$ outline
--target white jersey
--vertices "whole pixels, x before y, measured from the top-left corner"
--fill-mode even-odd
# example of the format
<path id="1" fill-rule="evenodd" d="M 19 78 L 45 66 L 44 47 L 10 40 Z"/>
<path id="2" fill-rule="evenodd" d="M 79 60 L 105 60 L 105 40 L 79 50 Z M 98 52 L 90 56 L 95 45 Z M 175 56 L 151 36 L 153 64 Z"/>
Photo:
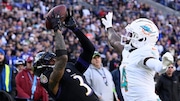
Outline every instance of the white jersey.
<path id="1" fill-rule="evenodd" d="M 152 57 L 158 59 L 159 57 L 159 55 L 158 50 L 153 47 L 149 46 L 145 46 L 145 47 L 140 48 L 133 51 L 131 53 L 124 49 L 122 55 L 123 55 L 123 59 L 120 67 L 121 75 L 121 90 L 125 101 L 159 101 L 156 99 L 158 99 L 157 95 L 155 93 L 155 84 L 154 79 L 155 71 L 151 69 L 144 65 L 143 64 L 144 59 L 148 57 Z"/>

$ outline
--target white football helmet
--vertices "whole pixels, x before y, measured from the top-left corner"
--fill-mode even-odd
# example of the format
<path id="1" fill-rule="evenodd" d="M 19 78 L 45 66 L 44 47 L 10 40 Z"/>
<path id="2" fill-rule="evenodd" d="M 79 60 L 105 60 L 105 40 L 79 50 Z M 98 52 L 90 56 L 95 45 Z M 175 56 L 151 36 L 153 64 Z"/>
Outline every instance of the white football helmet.
<path id="1" fill-rule="evenodd" d="M 159 35 L 159 31 L 157 27 L 152 21 L 145 18 L 140 18 L 135 20 L 130 24 L 129 24 L 125 27 L 126 31 L 126 35 L 121 35 L 121 44 L 127 47 L 135 48 L 139 48 L 141 47 L 149 44 L 150 45 L 155 45 L 158 39 Z"/>

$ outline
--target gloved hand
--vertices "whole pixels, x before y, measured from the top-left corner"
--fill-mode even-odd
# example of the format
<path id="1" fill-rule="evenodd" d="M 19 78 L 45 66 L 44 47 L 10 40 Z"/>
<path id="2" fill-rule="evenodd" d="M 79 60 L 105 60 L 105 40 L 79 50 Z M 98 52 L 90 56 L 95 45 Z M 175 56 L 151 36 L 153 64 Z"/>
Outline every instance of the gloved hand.
<path id="1" fill-rule="evenodd" d="M 111 27 L 112 27 L 112 19 L 113 13 L 111 12 L 107 12 L 109 13 L 105 16 L 106 17 L 101 19 L 104 26 L 105 26 L 105 30 L 106 30 Z M 105 20 L 105 18 L 106 18 L 106 19 Z"/>
<path id="2" fill-rule="evenodd" d="M 64 24 L 63 25 L 68 28 L 72 30 L 75 28 L 76 28 L 77 25 L 75 20 L 72 15 L 72 10 L 71 12 L 68 8 L 68 15 L 66 19 L 65 20 Z"/>
<path id="3" fill-rule="evenodd" d="M 166 52 L 162 57 L 162 66 L 163 66 L 161 71 L 159 73 L 161 74 L 165 72 L 166 72 L 167 69 L 169 65 L 174 63 L 174 59 L 171 53 L 170 52 Z"/>
<path id="4" fill-rule="evenodd" d="M 53 10 L 52 15 L 51 17 L 48 16 L 47 18 L 51 24 L 53 29 L 55 30 L 53 31 L 56 31 L 61 28 L 62 25 L 60 19 L 60 15 L 55 15 L 54 11 Z"/>
<path id="5" fill-rule="evenodd" d="M 162 62 L 163 66 L 168 67 L 169 65 L 174 63 L 174 59 L 171 53 L 170 52 L 166 52 L 162 57 Z"/>

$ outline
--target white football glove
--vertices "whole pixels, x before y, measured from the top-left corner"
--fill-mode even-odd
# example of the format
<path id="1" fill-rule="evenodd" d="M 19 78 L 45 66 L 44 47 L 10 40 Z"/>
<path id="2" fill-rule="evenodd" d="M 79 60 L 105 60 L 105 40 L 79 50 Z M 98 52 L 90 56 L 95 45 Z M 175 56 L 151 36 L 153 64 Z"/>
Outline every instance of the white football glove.
<path id="1" fill-rule="evenodd" d="M 170 52 L 166 52 L 162 57 L 162 61 L 163 69 L 158 73 L 162 74 L 162 73 L 166 72 L 167 69 L 169 65 L 174 63 L 174 59 L 171 53 Z"/>
<path id="2" fill-rule="evenodd" d="M 163 66 L 164 66 L 168 67 L 169 65 L 174 63 L 174 59 L 171 53 L 170 52 L 166 52 L 162 57 L 162 62 Z"/>
<path id="3" fill-rule="evenodd" d="M 106 17 L 101 19 L 104 26 L 105 26 L 105 30 L 107 31 L 107 27 L 108 28 L 112 27 L 112 19 L 113 13 L 111 12 L 107 12 L 109 13 L 105 16 Z M 105 20 L 105 18 L 106 18 L 106 19 Z"/>

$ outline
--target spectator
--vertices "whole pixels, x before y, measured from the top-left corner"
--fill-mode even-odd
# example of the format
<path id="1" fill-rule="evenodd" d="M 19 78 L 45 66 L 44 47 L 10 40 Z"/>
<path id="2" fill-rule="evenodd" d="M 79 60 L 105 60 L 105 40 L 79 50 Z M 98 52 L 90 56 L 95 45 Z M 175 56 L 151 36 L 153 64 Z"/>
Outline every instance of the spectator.
<path id="1" fill-rule="evenodd" d="M 117 68 L 115 69 L 111 72 L 112 74 L 113 79 L 115 86 L 115 87 L 117 94 L 118 98 L 120 101 L 124 101 L 121 90 L 121 85 L 120 87 L 121 83 L 121 79 L 120 70 L 121 69 Z"/>
<path id="2" fill-rule="evenodd" d="M 6 91 L 8 93 L 14 98 L 16 94 L 16 90 L 15 87 L 16 89 L 15 82 L 15 74 L 13 72 L 13 67 L 12 69 L 9 65 L 5 64 L 5 59 L 6 61 L 5 56 L 5 52 L 1 47 L 0 50 L 0 90 Z"/>
<path id="3" fill-rule="evenodd" d="M 154 9 L 153 6 L 150 6 L 149 11 L 142 11 L 143 7 L 142 8 L 143 3 L 138 3 L 137 0 L 122 0 L 124 1 L 115 0 L 111 3 L 105 3 L 102 5 L 99 1 L 93 2 L 90 3 L 93 5 L 87 6 L 84 7 L 90 10 L 90 19 L 88 16 L 88 18 L 83 16 L 79 16 L 79 13 L 82 13 L 82 9 L 81 6 L 77 0 L 71 0 L 73 5 L 77 11 L 76 12 L 75 16 L 77 19 L 79 24 L 82 25 L 81 28 L 87 28 L 90 24 L 94 25 L 95 23 L 99 26 L 94 28 L 98 29 L 98 36 L 105 34 L 104 29 L 101 25 L 97 19 L 98 10 L 99 5 L 103 6 L 103 8 L 112 9 L 115 15 L 114 18 L 114 23 L 119 23 L 114 26 L 118 32 L 116 33 L 124 33 L 123 29 L 124 25 L 133 20 L 142 16 L 149 18 L 151 18 L 158 26 L 160 30 L 161 36 L 162 38 L 166 36 L 168 34 L 171 38 L 171 36 L 175 36 L 176 40 L 179 41 L 180 39 L 179 34 L 180 36 L 180 30 L 179 24 L 180 20 L 178 16 L 170 15 L 163 15 L 158 12 L 158 9 Z M 19 36 L 20 34 L 23 38 L 27 29 L 27 27 L 35 27 L 29 32 L 34 34 L 35 36 L 34 40 L 35 44 L 33 47 L 33 49 L 35 45 L 40 45 L 44 48 L 41 49 L 37 48 L 36 49 L 33 54 L 34 54 L 40 50 L 47 50 L 41 45 L 40 41 L 40 37 L 44 35 L 45 34 L 40 34 L 42 31 L 47 32 L 51 32 L 46 30 L 45 31 L 44 21 L 43 17 L 39 15 L 44 14 L 44 12 L 38 12 L 38 14 L 36 9 L 40 6 L 39 2 L 43 2 L 43 9 L 47 11 L 52 7 L 59 4 L 60 3 L 67 3 L 66 0 L 50 0 L 52 1 L 46 0 L 42 0 L 38 2 L 34 2 L 30 1 L 31 5 L 35 12 L 30 11 L 23 8 L 21 8 L 25 1 L 25 0 L 13 0 L 14 2 L 10 3 L 13 1 L 9 0 L 2 0 L 2 4 L 5 1 L 12 6 L 14 5 L 13 3 L 17 1 L 19 1 L 19 2 L 21 6 L 17 7 L 11 7 L 11 10 L 8 10 L 7 7 L 0 6 L 0 25 L 1 23 L 0 30 L 0 46 L 4 47 L 8 44 L 7 43 L 12 42 L 14 47 L 18 47 L 20 45 L 19 43 L 21 39 L 22 42 L 22 40 Z M 159 43 L 165 48 L 162 50 L 167 50 L 169 46 L 171 46 L 172 42 L 170 44 L 168 40 L 165 40 L 166 43 Z M 176 58 L 177 55 L 180 55 L 180 42 L 177 42 L 176 41 L 175 47 L 178 46 L 174 57 Z M 170 30 L 169 32 L 167 28 L 166 29 L 166 24 L 170 24 L 173 26 Z M 102 38 L 101 38 L 95 40 L 99 42 L 100 44 Z M 86 3 L 88 1 L 86 0 L 82 0 L 82 2 Z M 174 1 L 179 1 L 173 3 L 179 4 L 179 2 L 180 1 L 176 0 Z M 13 35 L 12 35 L 8 33 L 12 31 Z M 69 37 L 69 33 L 64 36 Z M 53 41 L 52 40 L 51 43 L 51 47 L 53 43 Z M 73 52 L 72 51 L 67 53 L 69 54 Z M 69 4 L 68 4 L 68 6 L 73 6 Z M 93 31 L 90 33 L 94 33 L 94 29 Z M 20 40 L 16 40 L 17 37 Z M 97 42 L 95 45 L 98 46 Z M 127 3 L 122 3 L 125 1 Z M 162 0 L 157 0 L 160 1 L 164 1 Z M 13 37 L 16 37 L 14 40 Z M 105 2 L 103 1 L 101 0 L 101 2 Z M 112 6 L 108 5 L 113 5 L 113 8 Z M 53 36 L 52 34 L 49 36 Z M 107 35 L 106 33 L 106 37 L 107 39 Z M 30 41 L 30 37 L 28 37 L 29 39 Z M 77 48 L 73 49 L 76 50 Z M 89 21 L 89 23 L 86 22 Z M 97 5 L 98 7 L 95 6 Z M 92 13 L 95 12 L 97 13 Z M 87 32 L 89 31 L 88 29 Z M 12 38 L 7 38 L 10 37 Z M 166 38 L 169 39 L 168 37 Z M 68 44 L 70 43 L 65 43 Z M 16 48 L 19 49 L 21 48 Z M 12 49 L 15 50 L 17 49 Z"/>
<path id="4" fill-rule="evenodd" d="M 12 62 L 12 50 L 6 50 L 6 58 L 5 56 L 7 64 L 11 67 L 13 67 Z M 7 48 L 6 47 L 6 49 L 7 49 Z"/>
<path id="5" fill-rule="evenodd" d="M 117 68 L 119 67 L 120 61 L 117 53 L 115 52 L 113 52 L 112 55 L 112 60 L 110 61 L 109 68 L 110 73 L 111 72 Z"/>
<path id="6" fill-rule="evenodd" d="M 33 11 L 33 6 L 30 0 L 25 0 L 25 4 L 24 2 L 22 6 L 24 7 L 22 8 L 24 8 L 28 11 Z"/>
<path id="7" fill-rule="evenodd" d="M 85 77 L 90 86 L 92 87 L 98 97 L 100 101 L 113 101 L 115 100 L 114 95 L 114 93 L 116 93 L 114 90 L 115 88 L 112 76 L 110 72 L 104 67 L 103 67 L 102 63 L 101 54 L 99 52 L 95 51 L 91 61 L 91 64 L 84 74 Z"/>
<path id="8" fill-rule="evenodd" d="M 24 42 L 22 46 L 23 50 L 21 54 L 21 58 L 25 60 L 30 56 L 33 54 L 30 52 L 29 44 L 26 42 Z"/>
<path id="9" fill-rule="evenodd" d="M 176 66 L 177 64 L 176 69 L 174 72 L 174 74 L 177 78 L 178 82 L 178 99 L 180 99 L 180 58 L 178 58 L 176 62 Z"/>
<path id="10" fill-rule="evenodd" d="M 18 59 L 17 61 L 16 59 L 15 66 L 17 71 L 20 72 L 24 69 L 25 69 L 26 64 L 24 59 Z"/>
<path id="11" fill-rule="evenodd" d="M 180 57 L 178 57 L 176 61 L 176 71 L 180 71 Z"/>
<path id="12" fill-rule="evenodd" d="M 162 101 L 179 101 L 178 96 L 178 81 L 175 75 L 173 75 L 173 73 L 175 70 L 175 66 L 172 64 L 171 63 L 168 67 L 167 71 L 165 73 L 161 74 L 160 78 L 159 79 L 156 84 L 155 90 L 157 95 L 159 95 L 159 96 Z"/>
<path id="13" fill-rule="evenodd" d="M 164 48 L 160 42 L 159 40 L 155 46 L 158 50 L 159 52 L 160 57 L 161 55 L 164 50 Z"/>
<path id="14" fill-rule="evenodd" d="M 17 88 L 16 86 L 17 94 L 16 101 L 24 99 L 25 100 L 30 100 L 37 101 L 41 100 L 44 101 L 48 101 L 48 94 L 46 90 L 42 87 L 40 83 L 39 78 L 35 76 L 32 69 L 33 63 L 33 57 L 28 57 L 26 61 L 26 68 L 24 69 L 16 75 L 16 79 L 15 77 Z"/>
<path id="15" fill-rule="evenodd" d="M 20 50 L 16 50 L 14 53 L 14 55 L 12 57 L 12 62 L 14 69 L 15 67 L 16 69 L 15 64 L 19 58 L 20 59 L 21 59 L 25 61 L 25 60 L 21 58 L 21 51 Z"/>
<path id="16" fill-rule="evenodd" d="M 101 1 L 91 2 L 89 6 L 84 6 L 84 8 L 80 5 L 78 1 L 75 0 L 71 2 L 73 3 L 66 2 L 64 2 L 68 0 L 54 1 L 43 0 L 38 2 L 33 2 L 29 0 L 16 0 L 10 1 L 4 0 L 1 2 L 5 1 L 9 4 L 12 4 L 12 10 L 6 10 L 5 11 L 6 7 L 0 6 L 0 13 L 1 11 L 0 20 L 1 25 L 0 28 L 0 38 L 2 42 L 0 42 L 0 46 L 1 46 L 13 43 L 13 46 L 17 48 L 13 49 L 13 51 L 20 49 L 25 46 L 21 46 L 19 42 L 23 42 L 23 40 L 28 41 L 26 42 L 32 41 L 31 38 L 32 39 L 31 35 L 34 35 L 33 40 L 34 45 L 29 47 L 29 49 L 35 49 L 32 54 L 34 54 L 40 50 L 42 49 L 36 48 L 35 47 L 35 46 L 41 44 L 41 40 L 44 35 L 39 33 L 46 32 L 46 33 L 45 37 L 50 31 L 45 30 L 44 16 L 45 12 L 49 11 L 54 5 L 58 5 L 60 3 L 64 3 L 68 4 L 68 6 L 74 7 L 75 11 L 75 13 L 74 14 L 78 21 L 77 21 L 79 25 L 82 25 L 81 28 L 86 29 L 87 33 L 89 33 L 93 35 L 97 34 L 98 39 L 94 39 L 99 43 L 95 43 L 95 47 L 103 44 L 107 45 L 107 43 L 104 43 L 104 37 L 106 40 L 107 36 L 104 31 L 105 31 L 102 27 L 99 19 L 98 12 L 101 8 L 105 8 L 105 11 L 110 11 L 108 10 L 112 9 L 115 15 L 114 18 L 115 27 L 119 34 L 120 33 L 124 33 L 123 26 L 133 20 L 142 16 L 149 18 L 151 18 L 158 26 L 159 27 L 161 36 L 159 42 L 164 36 L 169 36 L 165 42 L 166 43 L 159 43 L 165 48 L 162 50 L 167 50 L 170 45 L 175 43 L 175 47 L 180 46 L 180 44 L 179 43 L 171 40 L 171 37 L 175 36 L 177 42 L 179 38 L 179 21 L 180 23 L 178 16 L 170 15 L 168 14 L 167 16 L 162 14 L 158 9 L 154 9 L 153 6 L 149 6 L 150 11 L 143 9 L 145 8 L 143 3 L 139 3 L 139 2 L 135 0 L 131 1 L 128 0 L 118 1 L 117 0 L 106 3 L 104 3 L 108 1 Z M 90 12 L 89 13 L 88 16 L 82 16 L 82 9 L 86 9 Z M 26 9 L 22 7 L 23 4 L 30 5 L 33 10 L 33 11 Z M 179 48 L 178 48 L 175 53 L 175 57 L 180 54 Z M 46 48 L 48 47 L 41 46 L 43 50 L 47 50 L 52 47 Z M 109 51 L 109 47 L 105 47 L 104 51 Z M 170 28 L 166 26 L 168 25 L 174 26 L 169 29 Z M 70 34 L 66 34 L 65 37 L 68 38 Z M 16 6 L 17 1 L 20 5 L 21 6 Z M 82 2 L 86 4 L 87 1 L 83 0 Z M 72 54 L 73 52 L 71 51 L 67 54 Z M 78 49 L 77 48 L 76 46 L 74 50 Z M 22 57 L 24 58 L 25 57 L 26 59 L 26 55 Z M 41 8 L 43 4 L 43 9 L 41 9 Z M 43 10 L 41 13 L 39 10 Z M 51 44 L 53 44 L 53 41 L 51 41 Z M 95 7 L 97 6 L 95 5 L 99 6 L 101 7 Z M 50 36 L 54 36 L 50 34 L 49 34 Z M 113 5 L 113 7 L 111 6 L 109 5 Z M 101 3 L 104 2 L 103 4 Z M 169 42 L 172 41 L 171 43 Z"/>
<path id="17" fill-rule="evenodd" d="M 101 8 L 98 14 L 100 18 L 104 17 L 106 14 L 105 10 L 103 9 L 105 8 Z"/>

